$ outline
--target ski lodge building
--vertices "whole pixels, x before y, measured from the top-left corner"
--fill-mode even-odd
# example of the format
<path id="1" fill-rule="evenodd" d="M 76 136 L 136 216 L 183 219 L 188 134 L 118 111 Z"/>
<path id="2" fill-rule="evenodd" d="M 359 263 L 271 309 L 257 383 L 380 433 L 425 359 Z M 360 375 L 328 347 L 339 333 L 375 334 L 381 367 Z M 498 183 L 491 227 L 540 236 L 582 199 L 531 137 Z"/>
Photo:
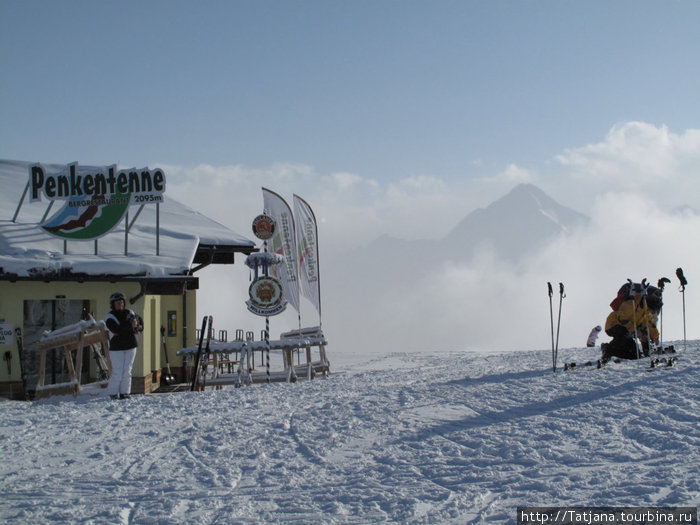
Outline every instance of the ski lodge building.
<path id="1" fill-rule="evenodd" d="M 164 342 L 168 349 L 172 374 L 179 379 L 184 377 L 183 358 L 176 355 L 176 350 L 196 344 L 197 315 L 196 296 L 199 285 L 197 271 L 211 264 L 233 264 L 235 254 L 249 254 L 256 250 L 254 242 L 165 195 L 166 175 L 159 169 L 117 170 L 116 166 L 51 165 L 0 159 L 0 355 L 0 396 L 17 399 L 33 399 L 40 377 L 53 384 L 65 383 L 72 365 L 66 357 L 70 350 L 39 352 L 38 343 L 45 332 L 90 319 L 103 320 L 110 309 L 109 298 L 114 291 L 122 291 L 127 298 L 127 307 L 143 318 L 144 324 L 133 369 L 132 393 L 147 393 L 157 389 L 165 366 Z M 81 363 L 80 369 L 72 371 L 80 383 L 93 382 L 99 372 L 99 361 L 78 345 L 73 351 L 75 362 Z M 81 360 L 74 356 L 82 351 Z"/>

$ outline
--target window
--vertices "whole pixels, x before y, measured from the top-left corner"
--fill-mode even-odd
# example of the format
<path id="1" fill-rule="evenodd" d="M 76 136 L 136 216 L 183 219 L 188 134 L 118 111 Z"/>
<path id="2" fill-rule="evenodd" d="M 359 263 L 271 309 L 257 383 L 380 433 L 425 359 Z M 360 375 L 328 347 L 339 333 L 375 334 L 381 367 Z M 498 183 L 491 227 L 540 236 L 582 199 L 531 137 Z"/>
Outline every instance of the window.
<path id="1" fill-rule="evenodd" d="M 86 319 L 90 310 L 90 301 L 60 298 L 50 300 L 24 300 L 23 349 L 22 363 L 28 392 L 33 392 L 38 382 L 39 376 L 39 364 L 40 352 L 33 346 L 39 340 L 45 331 L 51 331 L 72 324 L 76 323 L 82 319 Z M 47 352 L 45 376 L 46 385 L 69 381 L 69 377 L 63 353 L 60 349 Z M 80 372 L 81 384 L 88 380 L 90 357 L 89 349 L 85 348 L 83 356 L 83 366 Z"/>

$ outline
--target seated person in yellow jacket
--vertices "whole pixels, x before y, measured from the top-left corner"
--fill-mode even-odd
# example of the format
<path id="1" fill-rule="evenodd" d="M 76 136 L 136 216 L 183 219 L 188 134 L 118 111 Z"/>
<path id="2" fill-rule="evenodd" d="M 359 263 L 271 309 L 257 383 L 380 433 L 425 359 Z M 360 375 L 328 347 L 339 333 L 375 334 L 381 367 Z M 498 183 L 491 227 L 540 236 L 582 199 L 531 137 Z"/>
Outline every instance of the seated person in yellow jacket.
<path id="1" fill-rule="evenodd" d="M 649 356 L 649 341 L 658 345 L 659 335 L 657 327 L 658 313 L 661 309 L 662 303 L 660 295 L 652 293 L 645 296 L 638 294 L 622 303 L 618 309 L 610 313 L 606 320 L 605 329 L 606 334 L 613 338 L 609 343 L 603 343 L 601 347 L 604 361 L 614 357 L 625 359 L 637 359 L 637 350 L 634 338 L 634 324 L 636 320 L 636 333 L 642 345 L 643 354 L 639 356 Z"/>

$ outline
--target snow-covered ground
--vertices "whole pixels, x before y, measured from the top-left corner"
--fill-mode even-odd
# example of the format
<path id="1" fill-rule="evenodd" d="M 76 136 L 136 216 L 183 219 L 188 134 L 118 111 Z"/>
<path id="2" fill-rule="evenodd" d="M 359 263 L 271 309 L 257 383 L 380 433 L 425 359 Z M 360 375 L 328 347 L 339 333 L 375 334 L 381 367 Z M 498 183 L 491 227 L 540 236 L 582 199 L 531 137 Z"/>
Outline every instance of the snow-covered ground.
<path id="1" fill-rule="evenodd" d="M 678 354 L 678 367 L 645 372 L 646 363 L 624 362 L 600 371 L 590 368 L 552 374 L 549 350 L 488 354 L 472 352 L 454 353 L 391 354 L 381 357 L 335 359 L 330 346 L 331 378 L 293 384 L 256 385 L 239 389 L 141 396 L 114 402 L 101 394 L 56 398 L 34 402 L 0 402 L 0 521 L 7 523 L 226 523 L 316 523 L 339 524 L 396 523 L 516 523 L 516 506 L 556 505 L 601 506 L 699 506 L 700 497 L 700 342 L 694 341 Z M 560 350 L 559 362 L 597 358 L 597 349 Z"/>

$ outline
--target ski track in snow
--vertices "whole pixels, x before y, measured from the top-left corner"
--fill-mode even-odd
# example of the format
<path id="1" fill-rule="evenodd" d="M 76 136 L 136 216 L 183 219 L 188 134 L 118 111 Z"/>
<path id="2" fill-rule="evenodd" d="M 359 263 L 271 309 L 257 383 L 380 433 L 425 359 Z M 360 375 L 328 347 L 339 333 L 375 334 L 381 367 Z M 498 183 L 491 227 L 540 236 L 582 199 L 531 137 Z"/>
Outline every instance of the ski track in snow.
<path id="1" fill-rule="evenodd" d="M 127 401 L 111 401 L 102 396 L 61 397 L 32 403 L 0 402 L 1 499 L 0 520 L 7 523 L 159 524 L 164 523 L 315 523 L 338 524 L 395 523 L 419 524 L 516 523 L 516 506 L 559 505 L 598 506 L 698 506 L 700 500 L 700 342 L 690 342 L 675 369 L 645 372 L 647 362 L 625 362 L 600 370 L 585 368 L 552 374 L 549 351 L 527 351 L 497 354 L 457 353 L 389 354 L 321 380 L 191 393 L 139 396 Z M 590 349 L 561 350 L 559 359 L 584 361 L 599 357 Z"/>

